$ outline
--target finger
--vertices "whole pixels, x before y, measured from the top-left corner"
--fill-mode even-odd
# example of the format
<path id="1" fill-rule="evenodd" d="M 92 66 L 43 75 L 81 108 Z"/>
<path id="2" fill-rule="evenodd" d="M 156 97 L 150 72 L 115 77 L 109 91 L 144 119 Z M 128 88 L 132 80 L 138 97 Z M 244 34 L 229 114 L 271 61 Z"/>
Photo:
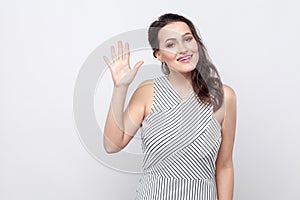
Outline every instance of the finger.
<path id="1" fill-rule="evenodd" d="M 110 67 L 111 65 L 111 63 L 109 59 L 105 56 L 103 56 L 103 58 L 106 64 Z"/>
<path id="2" fill-rule="evenodd" d="M 139 68 L 140 68 L 143 63 L 144 65 L 144 61 L 140 61 L 138 62 L 134 65 L 133 71 L 134 70 L 136 72 L 137 72 Z"/>
<path id="3" fill-rule="evenodd" d="M 118 57 L 122 59 L 123 57 L 123 48 L 122 41 L 118 41 Z"/>
<path id="4" fill-rule="evenodd" d="M 129 58 L 130 54 L 129 49 L 129 45 L 126 41 L 125 46 L 124 59 L 128 61 L 129 64 Z"/>
<path id="5" fill-rule="evenodd" d="M 118 58 L 116 58 L 116 54 L 114 46 L 111 46 L 111 51 L 112 61 L 114 61 Z"/>

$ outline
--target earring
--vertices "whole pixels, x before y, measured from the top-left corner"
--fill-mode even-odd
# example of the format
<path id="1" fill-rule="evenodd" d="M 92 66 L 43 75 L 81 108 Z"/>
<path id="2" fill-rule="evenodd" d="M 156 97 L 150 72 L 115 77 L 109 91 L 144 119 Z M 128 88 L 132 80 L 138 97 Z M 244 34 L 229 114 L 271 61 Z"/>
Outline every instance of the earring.
<path id="1" fill-rule="evenodd" d="M 161 71 L 166 75 L 167 75 L 171 72 L 170 71 L 166 63 L 164 62 L 162 62 L 161 67 Z"/>

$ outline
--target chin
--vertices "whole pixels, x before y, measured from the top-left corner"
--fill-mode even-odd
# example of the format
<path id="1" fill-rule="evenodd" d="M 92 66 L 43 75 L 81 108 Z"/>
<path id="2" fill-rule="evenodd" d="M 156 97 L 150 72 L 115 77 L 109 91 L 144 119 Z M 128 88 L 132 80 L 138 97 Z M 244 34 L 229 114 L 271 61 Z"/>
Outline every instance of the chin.
<path id="1" fill-rule="evenodd" d="M 186 63 L 181 67 L 184 69 L 188 72 L 193 71 L 196 67 L 197 66 L 192 63 Z"/>

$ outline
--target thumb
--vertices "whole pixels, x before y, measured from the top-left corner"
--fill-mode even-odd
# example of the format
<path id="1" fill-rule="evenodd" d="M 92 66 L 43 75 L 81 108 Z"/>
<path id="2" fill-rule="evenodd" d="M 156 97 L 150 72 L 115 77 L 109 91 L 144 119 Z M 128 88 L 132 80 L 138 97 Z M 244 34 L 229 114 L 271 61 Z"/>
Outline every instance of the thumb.
<path id="1" fill-rule="evenodd" d="M 136 72 L 137 72 L 139 68 L 140 68 L 143 63 L 144 65 L 144 61 L 140 61 L 138 62 L 134 65 L 133 71 L 134 70 Z"/>

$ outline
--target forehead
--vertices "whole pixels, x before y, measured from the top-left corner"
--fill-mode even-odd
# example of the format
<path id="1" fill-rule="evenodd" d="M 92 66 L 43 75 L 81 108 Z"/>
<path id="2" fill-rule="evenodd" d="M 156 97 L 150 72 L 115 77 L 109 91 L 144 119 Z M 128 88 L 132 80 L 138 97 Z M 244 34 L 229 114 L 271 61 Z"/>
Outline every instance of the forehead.
<path id="1" fill-rule="evenodd" d="M 186 23 L 182 22 L 173 22 L 169 24 L 168 24 L 161 29 L 158 34 L 158 38 L 162 39 L 170 37 L 180 37 L 185 34 L 187 33 L 191 33 L 191 31 L 189 27 Z"/>

